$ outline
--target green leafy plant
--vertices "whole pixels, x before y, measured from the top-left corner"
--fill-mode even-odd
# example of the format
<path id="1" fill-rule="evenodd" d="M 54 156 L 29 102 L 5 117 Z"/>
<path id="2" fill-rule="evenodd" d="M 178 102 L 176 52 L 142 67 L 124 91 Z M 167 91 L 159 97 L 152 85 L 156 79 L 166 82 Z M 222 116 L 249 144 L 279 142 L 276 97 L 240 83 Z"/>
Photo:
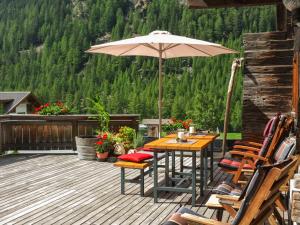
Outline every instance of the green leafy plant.
<path id="1" fill-rule="evenodd" d="M 65 103 L 59 102 L 55 102 L 57 103 L 47 103 L 36 108 L 35 109 L 35 113 L 42 115 L 59 115 L 68 114 L 70 111 L 69 107 L 64 104 Z"/>
<path id="2" fill-rule="evenodd" d="M 135 129 L 125 126 L 124 126 L 119 129 L 119 133 L 117 135 L 120 139 L 122 144 L 123 144 L 125 149 L 129 149 L 133 147 L 133 142 L 136 135 Z"/>
<path id="3" fill-rule="evenodd" d="M 105 109 L 104 105 L 102 104 L 101 99 L 100 97 L 96 97 L 95 99 L 91 99 L 89 98 L 87 99 L 91 105 L 92 106 L 87 107 L 90 112 L 93 113 L 97 114 L 97 116 L 90 117 L 97 120 L 98 121 L 99 129 L 101 132 L 108 131 L 109 123 L 110 119 L 110 115 L 109 114 Z"/>
<path id="4" fill-rule="evenodd" d="M 145 141 L 144 142 L 144 138 L 142 134 L 138 133 L 137 133 L 134 138 L 133 143 L 133 147 L 136 148 L 143 146 Z"/>

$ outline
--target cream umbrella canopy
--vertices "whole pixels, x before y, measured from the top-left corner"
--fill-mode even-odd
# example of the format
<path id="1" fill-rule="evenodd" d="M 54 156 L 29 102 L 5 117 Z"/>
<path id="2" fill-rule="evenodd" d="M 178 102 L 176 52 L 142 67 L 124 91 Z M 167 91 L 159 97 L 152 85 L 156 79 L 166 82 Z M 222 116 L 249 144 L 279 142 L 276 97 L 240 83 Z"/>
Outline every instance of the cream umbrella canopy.
<path id="1" fill-rule="evenodd" d="M 159 99 L 158 103 L 159 119 L 159 138 L 161 133 L 162 111 L 162 59 L 174 58 L 181 57 L 193 57 L 197 56 L 208 57 L 214 56 L 222 54 L 228 54 L 237 53 L 236 51 L 229 49 L 218 44 L 213 43 L 181 36 L 173 35 L 166 31 L 152 31 L 149 35 L 136 37 L 128 39 L 97 45 L 92 46 L 85 52 L 92 53 L 99 53 L 108 54 L 116 56 L 146 56 L 155 57 L 159 58 Z"/>

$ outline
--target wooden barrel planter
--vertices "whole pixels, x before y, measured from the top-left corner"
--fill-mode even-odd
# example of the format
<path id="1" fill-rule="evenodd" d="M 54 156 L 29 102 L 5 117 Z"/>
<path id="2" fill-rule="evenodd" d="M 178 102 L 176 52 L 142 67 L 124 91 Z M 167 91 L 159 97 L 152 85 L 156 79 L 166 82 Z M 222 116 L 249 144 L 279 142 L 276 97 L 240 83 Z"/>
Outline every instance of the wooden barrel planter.
<path id="1" fill-rule="evenodd" d="M 98 140 L 99 139 L 94 136 L 77 136 L 75 137 L 77 150 L 78 154 L 78 158 L 81 160 L 95 160 L 96 158 L 96 149 L 95 144 Z"/>

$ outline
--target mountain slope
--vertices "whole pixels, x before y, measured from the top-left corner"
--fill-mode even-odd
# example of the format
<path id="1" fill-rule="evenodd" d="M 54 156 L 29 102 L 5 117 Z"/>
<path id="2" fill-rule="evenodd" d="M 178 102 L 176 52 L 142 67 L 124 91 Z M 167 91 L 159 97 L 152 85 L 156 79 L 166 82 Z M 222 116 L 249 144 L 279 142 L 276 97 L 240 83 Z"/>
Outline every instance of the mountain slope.
<path id="1" fill-rule="evenodd" d="M 100 95 L 109 112 L 114 113 L 141 113 L 143 117 L 157 117 L 157 87 L 158 63 L 156 59 L 141 57 L 114 57 L 103 55 L 89 55 L 84 52 L 93 44 L 130 37 L 139 34 L 147 34 L 154 30 L 167 30 L 174 34 L 187 36 L 220 43 L 230 48 L 241 50 L 241 34 L 245 32 L 253 32 L 274 30 L 275 24 L 275 7 L 234 9 L 192 10 L 188 9 L 177 0 L 132 1 L 128 0 L 27 0 L 2 0 L 0 6 L 0 90 L 30 90 L 45 101 L 54 101 L 61 100 L 73 105 L 80 113 L 85 111 L 86 98 Z M 186 113 L 198 120 L 199 124 L 209 123 L 210 128 L 221 127 L 225 101 L 225 95 L 230 72 L 232 59 L 238 56 L 221 56 L 212 58 L 191 58 L 173 59 L 165 61 L 164 94 L 164 117 L 176 116 L 181 117 Z M 233 99 L 232 130 L 239 130 L 241 123 L 241 111 L 242 79 L 240 73 Z"/>

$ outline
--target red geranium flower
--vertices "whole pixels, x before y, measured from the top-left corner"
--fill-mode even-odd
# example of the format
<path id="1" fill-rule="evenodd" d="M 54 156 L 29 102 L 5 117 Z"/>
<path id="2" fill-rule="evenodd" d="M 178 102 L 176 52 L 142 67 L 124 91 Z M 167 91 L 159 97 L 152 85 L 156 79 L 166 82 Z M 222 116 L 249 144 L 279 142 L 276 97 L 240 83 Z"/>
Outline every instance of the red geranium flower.
<path id="1" fill-rule="evenodd" d="M 43 106 L 46 107 L 47 107 L 51 104 L 49 103 L 47 103 Z"/>
<path id="2" fill-rule="evenodd" d="M 106 133 L 104 135 L 103 133 L 102 139 L 106 140 L 108 136 Z"/>
<path id="3" fill-rule="evenodd" d="M 103 145 L 103 142 L 101 141 L 96 142 L 97 145 Z"/>

